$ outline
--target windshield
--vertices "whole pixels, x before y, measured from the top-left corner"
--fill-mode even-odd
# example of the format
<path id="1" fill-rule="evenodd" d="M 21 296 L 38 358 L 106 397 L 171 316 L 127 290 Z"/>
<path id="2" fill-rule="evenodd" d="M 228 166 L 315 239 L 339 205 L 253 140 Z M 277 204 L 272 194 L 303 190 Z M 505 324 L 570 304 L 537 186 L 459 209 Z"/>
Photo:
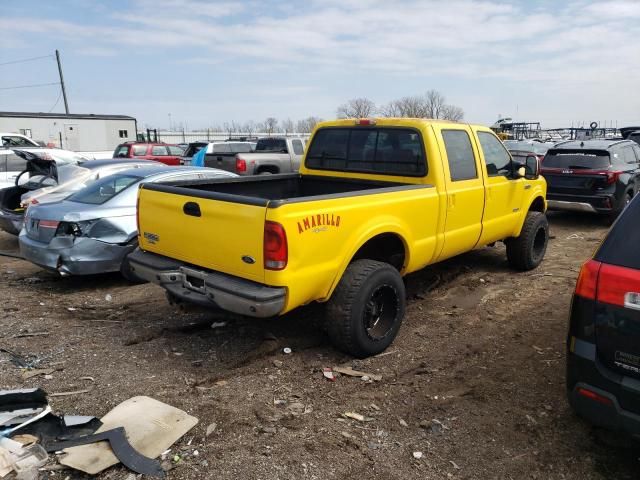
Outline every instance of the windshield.
<path id="1" fill-rule="evenodd" d="M 543 161 L 543 166 L 549 168 L 578 169 L 605 169 L 610 167 L 610 158 L 608 152 L 604 151 L 586 151 L 556 150 L 550 150 L 545 157 Z"/>
<path id="2" fill-rule="evenodd" d="M 129 174 L 115 174 L 95 182 L 67 198 L 68 200 L 80 203 L 92 204 L 96 205 L 103 204 L 110 200 L 125 190 L 132 185 L 142 180 L 142 177 Z"/>
<path id="3" fill-rule="evenodd" d="M 255 151 L 280 152 L 284 151 L 285 153 L 287 150 L 286 139 L 270 138 L 265 138 L 263 139 L 259 139 L 256 146 Z"/>
<path id="4" fill-rule="evenodd" d="M 19 147 L 28 147 L 32 148 L 41 146 L 27 138 L 21 136 L 3 135 L 2 138 L 2 146 L 6 148 Z"/>

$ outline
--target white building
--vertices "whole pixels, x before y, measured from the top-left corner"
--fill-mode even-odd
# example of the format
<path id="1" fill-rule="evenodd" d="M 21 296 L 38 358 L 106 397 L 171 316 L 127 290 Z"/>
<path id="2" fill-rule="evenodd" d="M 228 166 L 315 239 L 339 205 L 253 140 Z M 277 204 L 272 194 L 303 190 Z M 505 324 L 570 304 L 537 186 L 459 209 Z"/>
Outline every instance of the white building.
<path id="1" fill-rule="evenodd" d="M 128 141 L 136 141 L 137 123 L 135 118 L 123 115 L 66 114 L 52 113 L 0 112 L 0 131 L 19 133 L 29 137 L 48 146 L 81 152 L 113 151 L 118 144 Z"/>

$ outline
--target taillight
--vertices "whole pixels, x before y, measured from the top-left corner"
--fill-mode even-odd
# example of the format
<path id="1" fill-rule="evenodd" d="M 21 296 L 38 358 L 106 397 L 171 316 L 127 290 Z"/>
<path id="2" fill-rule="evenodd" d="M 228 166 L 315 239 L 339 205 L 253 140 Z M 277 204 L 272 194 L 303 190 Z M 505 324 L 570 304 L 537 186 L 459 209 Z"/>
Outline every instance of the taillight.
<path id="1" fill-rule="evenodd" d="M 620 176 L 623 172 L 619 171 L 608 171 L 605 173 L 606 177 L 606 184 L 610 185 L 617 182 Z"/>
<path id="2" fill-rule="evenodd" d="M 138 235 L 138 243 L 140 244 L 141 229 L 140 228 L 140 216 L 139 212 L 140 196 L 142 188 L 141 184 L 138 189 L 138 192 L 136 200 L 136 223 Z"/>
<path id="3" fill-rule="evenodd" d="M 597 296 L 598 301 L 622 307 L 634 309 L 640 309 L 640 270 L 605 264 L 600 268 Z"/>
<path id="4" fill-rule="evenodd" d="M 595 300 L 598 284 L 598 276 L 601 265 L 601 263 L 594 260 L 589 260 L 583 265 L 578 278 L 575 291 L 575 294 L 585 298 Z"/>
<path id="5" fill-rule="evenodd" d="M 581 387 L 577 389 L 577 394 L 584 397 L 601 404 L 609 406 L 613 404 L 612 400 L 591 390 L 586 389 Z"/>
<path id="6" fill-rule="evenodd" d="M 247 171 L 247 165 L 245 160 L 239 157 L 236 157 L 236 172 L 239 173 L 246 173 Z"/>
<path id="7" fill-rule="evenodd" d="M 266 221 L 264 229 L 264 268 L 270 270 L 282 270 L 287 266 L 288 258 L 288 249 L 286 233 L 283 226 L 277 222 Z"/>

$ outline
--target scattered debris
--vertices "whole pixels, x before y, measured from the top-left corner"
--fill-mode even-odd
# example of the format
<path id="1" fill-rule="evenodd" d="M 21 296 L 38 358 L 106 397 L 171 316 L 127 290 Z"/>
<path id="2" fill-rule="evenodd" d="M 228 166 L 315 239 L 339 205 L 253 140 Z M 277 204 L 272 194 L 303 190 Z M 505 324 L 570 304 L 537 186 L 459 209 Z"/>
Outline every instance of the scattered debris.
<path id="1" fill-rule="evenodd" d="M 413 454 L 414 459 L 421 459 L 423 456 L 423 452 L 419 451 L 414 451 Z"/>
<path id="2" fill-rule="evenodd" d="M 211 324 L 211 328 L 214 329 L 225 327 L 227 324 L 227 322 L 214 322 Z"/>
<path id="3" fill-rule="evenodd" d="M 288 347 L 284 347 L 286 348 L 283 348 L 283 353 L 286 354 L 290 354 L 292 353 L 292 349 Z"/>
<path id="4" fill-rule="evenodd" d="M 41 332 L 26 332 L 13 335 L 11 338 L 21 338 L 28 337 L 43 336 L 47 336 L 51 333 L 50 332 L 45 331 Z"/>
<path id="5" fill-rule="evenodd" d="M 280 360 L 273 360 L 273 365 L 277 368 L 281 368 L 283 366 L 284 362 Z"/>
<path id="6" fill-rule="evenodd" d="M 461 468 L 461 467 L 457 465 L 454 461 L 451 460 L 449 461 L 453 467 L 457 470 L 460 470 Z"/>
<path id="7" fill-rule="evenodd" d="M 408 427 L 408 423 L 403 419 L 399 419 L 399 424 L 404 427 Z"/>
<path id="8" fill-rule="evenodd" d="M 75 311 L 78 309 L 73 307 L 68 307 L 67 310 L 71 312 Z"/>
<path id="9" fill-rule="evenodd" d="M 141 454 L 149 458 L 155 458 L 160 455 L 198 423 L 197 419 L 178 409 L 148 397 L 140 396 L 129 399 L 115 407 L 101 419 L 103 426 L 95 433 L 102 433 L 122 426 L 126 431 L 130 446 Z M 64 450 L 66 454 L 59 462 L 64 465 L 94 475 L 119 462 L 118 458 L 105 442 L 93 443 L 95 444 L 72 447 Z"/>
<path id="10" fill-rule="evenodd" d="M 358 371 L 350 367 L 334 367 L 333 370 L 334 372 L 349 376 L 356 377 L 367 377 L 375 381 L 382 381 L 382 375 L 380 375 L 369 373 Z"/>
<path id="11" fill-rule="evenodd" d="M 424 420 L 418 425 L 422 428 L 426 430 L 430 433 L 439 434 L 446 430 L 450 429 L 443 424 L 443 423 L 436 419 L 431 420 Z"/>
<path id="12" fill-rule="evenodd" d="M 214 422 L 207 426 L 206 431 L 206 437 L 208 437 L 212 434 L 214 433 L 217 428 L 217 423 Z"/>
<path id="13" fill-rule="evenodd" d="M 368 422 L 373 421 L 373 419 L 365 416 L 356 412 L 345 412 L 343 415 L 344 417 L 356 420 L 360 422 Z"/>
<path id="14" fill-rule="evenodd" d="M 105 297 L 105 301 L 109 302 L 112 301 L 113 298 L 111 294 L 106 294 Z"/>
<path id="15" fill-rule="evenodd" d="M 330 367 L 327 367 L 323 368 L 323 377 L 331 381 L 335 381 L 337 379 L 336 378 L 331 368 Z"/>
<path id="16" fill-rule="evenodd" d="M 69 396 L 83 394 L 88 393 L 92 391 L 92 389 L 84 389 L 82 390 L 71 391 L 63 392 L 58 392 L 50 394 L 48 395 L 51 397 L 56 397 Z"/>
<path id="17" fill-rule="evenodd" d="M 53 368 L 48 368 L 46 369 L 39 369 L 23 370 L 22 375 L 23 379 L 28 379 L 36 376 L 43 375 L 50 375 L 56 370 Z"/>

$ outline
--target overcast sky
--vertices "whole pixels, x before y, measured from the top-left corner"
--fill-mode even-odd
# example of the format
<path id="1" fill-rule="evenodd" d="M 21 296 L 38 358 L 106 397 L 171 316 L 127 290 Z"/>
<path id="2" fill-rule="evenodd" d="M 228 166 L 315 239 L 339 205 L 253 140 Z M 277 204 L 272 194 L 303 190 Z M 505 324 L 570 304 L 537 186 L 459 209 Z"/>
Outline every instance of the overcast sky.
<path id="1" fill-rule="evenodd" d="M 61 52 L 71 113 L 131 114 L 144 126 L 167 128 L 169 121 L 186 123 L 189 128 L 200 128 L 232 121 L 262 121 L 267 117 L 298 119 L 312 115 L 333 119 L 338 105 L 353 97 L 366 96 L 380 105 L 400 96 L 421 94 L 435 88 L 445 95 L 448 102 L 464 108 L 466 121 L 491 124 L 501 115 L 524 121 L 541 121 L 545 127 L 567 126 L 573 122 L 618 121 L 618 126 L 640 122 L 640 0 L 577 1 L 371 0 L 244 1 L 240 2 L 193 0 L 2 0 L 0 19 L 0 63 Z M 6 87 L 57 82 L 55 59 L 51 58 L 0 65 L 0 111 L 64 111 L 57 86 L 5 90 Z"/>

